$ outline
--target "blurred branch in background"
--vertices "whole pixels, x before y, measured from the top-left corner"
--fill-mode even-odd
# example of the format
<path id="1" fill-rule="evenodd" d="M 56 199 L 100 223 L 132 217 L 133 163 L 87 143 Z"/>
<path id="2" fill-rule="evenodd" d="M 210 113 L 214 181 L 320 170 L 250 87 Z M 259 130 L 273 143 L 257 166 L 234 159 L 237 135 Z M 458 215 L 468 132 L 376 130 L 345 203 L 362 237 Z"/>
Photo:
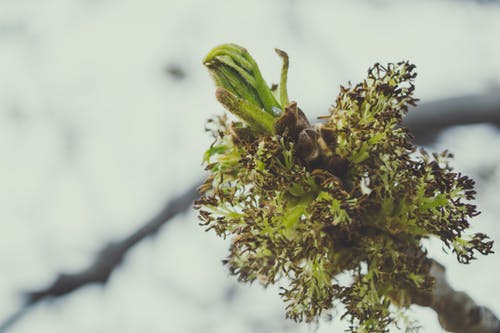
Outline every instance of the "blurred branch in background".
<path id="1" fill-rule="evenodd" d="M 416 142 L 421 145 L 430 143 L 436 139 L 438 134 L 444 129 L 454 126 L 484 123 L 493 124 L 500 128 L 500 88 L 483 94 L 457 97 L 444 99 L 420 104 L 415 110 L 411 110 L 404 120 L 404 124 L 409 127 L 411 131 L 415 136 Z"/>
<path id="2" fill-rule="evenodd" d="M 189 188 L 183 193 L 169 201 L 159 213 L 134 232 L 124 239 L 107 244 L 99 252 L 91 265 L 75 273 L 68 274 L 64 273 L 59 274 L 53 283 L 49 286 L 40 290 L 26 293 L 26 301 L 23 307 L 3 322 L 0 326 L 0 332 L 5 332 L 18 320 L 34 305 L 44 299 L 59 297 L 66 295 L 84 286 L 95 283 L 101 284 L 105 285 L 113 271 L 119 266 L 127 252 L 142 240 L 157 233 L 164 224 L 173 218 L 189 209 L 194 201 L 198 196 L 197 188 L 202 182 L 201 180 L 193 186 Z"/>
<path id="3" fill-rule="evenodd" d="M 5 320 L 0 326 L 0 333 L 5 332 L 33 306 L 42 300 L 64 296 L 84 286 L 95 283 L 106 284 L 114 269 L 118 267 L 129 250 L 144 239 L 158 232 L 161 227 L 175 216 L 191 208 L 193 201 L 198 197 L 197 186 L 203 182 L 199 181 L 180 195 L 169 201 L 158 214 L 126 238 L 122 240 L 110 243 L 103 247 L 90 266 L 72 274 L 61 273 L 49 287 L 26 293 L 26 302 L 22 308 Z M 415 139 L 418 144 L 432 143 L 441 131 L 451 126 L 484 123 L 490 123 L 500 127 L 500 91 L 480 95 L 466 96 L 446 99 L 422 104 L 417 108 L 417 112 L 410 112 L 404 123 L 415 135 Z M 433 275 L 437 282 L 431 294 L 418 300 L 417 304 L 433 308 L 437 312 L 441 324 L 443 328 L 459 333 L 500 333 L 500 322 L 491 310 L 476 304 L 467 294 L 453 290 L 446 281 L 444 267 L 437 262 L 433 262 Z"/>
<path id="4" fill-rule="evenodd" d="M 423 295 L 419 298 L 414 300 L 414 303 L 418 305 L 432 308 L 437 314 L 440 325 L 447 331 L 459 333 L 500 333 L 500 321 L 490 309 L 476 304 L 472 298 L 464 292 L 454 290 L 446 280 L 445 267 L 431 258 L 431 265 L 430 274 L 436 280 L 433 288 L 432 293 Z"/>
<path id="5" fill-rule="evenodd" d="M 60 274 L 52 285 L 45 289 L 27 293 L 26 304 L 32 304 L 48 297 L 61 296 L 70 293 L 84 285 L 92 283 L 106 283 L 114 269 L 119 266 L 128 250 L 144 239 L 157 233 L 165 223 L 179 214 L 184 212 L 190 207 L 192 202 L 198 197 L 197 188 L 202 181 L 193 186 L 177 197 L 168 202 L 158 214 L 126 238 L 122 240 L 110 243 L 104 246 L 99 252 L 94 261 L 89 267 L 74 274 Z"/>

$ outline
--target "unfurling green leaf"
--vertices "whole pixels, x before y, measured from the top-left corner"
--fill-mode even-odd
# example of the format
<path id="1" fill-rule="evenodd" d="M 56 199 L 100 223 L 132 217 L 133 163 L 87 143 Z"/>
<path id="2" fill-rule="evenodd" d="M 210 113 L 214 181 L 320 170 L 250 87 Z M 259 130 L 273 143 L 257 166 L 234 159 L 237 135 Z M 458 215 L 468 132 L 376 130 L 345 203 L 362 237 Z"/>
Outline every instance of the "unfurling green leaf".
<path id="1" fill-rule="evenodd" d="M 245 100 L 249 103 L 273 116 L 275 115 L 273 108 L 282 108 L 274 96 L 271 90 L 263 78 L 258 66 L 246 49 L 235 44 L 225 44 L 217 47 L 210 51 L 203 61 L 204 64 L 208 69 L 217 87 L 223 88 L 239 98 Z"/>

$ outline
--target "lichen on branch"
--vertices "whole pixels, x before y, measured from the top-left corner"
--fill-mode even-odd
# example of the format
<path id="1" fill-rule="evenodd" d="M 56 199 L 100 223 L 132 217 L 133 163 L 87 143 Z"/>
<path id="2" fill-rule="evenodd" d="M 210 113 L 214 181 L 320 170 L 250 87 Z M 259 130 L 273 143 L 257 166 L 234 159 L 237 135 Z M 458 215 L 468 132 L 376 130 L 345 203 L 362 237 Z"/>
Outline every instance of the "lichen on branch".
<path id="1" fill-rule="evenodd" d="M 468 234 L 469 220 L 477 214 L 476 206 L 471 203 L 475 194 L 473 181 L 450 167 L 451 154 L 446 151 L 431 155 L 413 146 L 411 134 L 400 124 L 410 105 L 415 105 L 414 91 L 415 65 L 405 62 L 384 66 L 377 64 L 369 69 L 367 79 L 354 86 L 341 87 L 336 103 L 318 125 L 313 126 L 295 102 L 289 102 L 286 87 L 288 56 L 283 51 L 277 50 L 284 62 L 279 90 L 271 90 L 265 82 L 256 63 L 245 49 L 232 43 L 214 48 L 204 60 L 217 86 L 217 97 L 221 104 L 237 118 L 231 119 L 225 115 L 209 121 L 208 127 L 215 140 L 204 156 L 204 160 L 210 175 L 200 189 L 202 196 L 196 203 L 202 225 L 223 237 L 231 237 L 230 253 L 224 261 L 230 272 L 243 282 L 258 281 L 264 285 L 281 283 L 281 296 L 286 303 L 286 316 L 297 321 L 315 321 L 323 314 L 331 312 L 337 302 L 343 303 L 351 332 L 385 332 L 397 319 L 393 309 L 409 307 L 414 291 L 431 290 L 433 283 L 425 250 L 421 240 L 436 235 L 464 264 L 474 259 L 477 252 L 484 254 L 492 253 L 492 242 L 482 233 Z"/>

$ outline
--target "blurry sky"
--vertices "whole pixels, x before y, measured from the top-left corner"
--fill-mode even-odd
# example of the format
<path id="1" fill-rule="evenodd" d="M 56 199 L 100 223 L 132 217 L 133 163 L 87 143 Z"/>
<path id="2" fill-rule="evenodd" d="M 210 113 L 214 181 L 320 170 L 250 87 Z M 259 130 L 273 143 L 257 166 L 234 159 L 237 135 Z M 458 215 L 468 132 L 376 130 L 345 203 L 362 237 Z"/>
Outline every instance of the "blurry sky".
<path id="1" fill-rule="evenodd" d="M 333 1 L 279 0 L 271 1 L 187 0 L 183 1 L 83 0 L 0 0 L 0 250 L 0 321 L 20 306 L 21 292 L 48 285 L 59 271 L 75 271 L 89 263 L 102 244 L 129 234 L 173 196 L 197 181 L 202 174 L 201 154 L 211 141 L 203 130 L 206 118 L 222 111 L 213 96 L 213 86 L 200 61 L 210 48 L 220 43 L 234 42 L 247 47 L 257 60 L 268 82 L 277 82 L 281 65 L 272 48 L 279 47 L 290 55 L 289 94 L 309 115 L 323 115 L 336 97 L 339 85 L 361 80 L 374 62 L 388 63 L 408 59 L 417 65 L 416 95 L 424 101 L 483 92 L 500 87 L 500 3 L 495 1 L 405 1 Z M 284 308 L 275 289 L 238 285 L 219 262 L 226 255 L 227 243 L 202 230 L 191 211 L 168 223 L 155 238 L 144 241 L 131 251 L 105 288 L 89 286 L 63 299 L 38 305 L 15 325 L 9 332 L 285 332 L 309 332 L 311 327 L 284 321 Z M 456 155 L 456 168 L 478 179 L 480 215 L 476 220 L 477 229 L 499 239 L 500 185 L 500 134 L 489 126 L 454 128 L 444 134 L 432 149 L 450 148 Z M 460 266 L 453 257 L 442 253 L 438 242 L 430 241 L 431 255 L 446 264 L 452 286 L 466 291 L 500 315 L 500 288 L 494 277 L 500 275 L 499 255 L 483 258 L 468 266 Z M 424 325 L 424 332 L 441 332 L 434 312 L 416 307 L 410 313 Z M 342 331 L 346 324 L 337 321 L 320 323 L 318 332 Z"/>

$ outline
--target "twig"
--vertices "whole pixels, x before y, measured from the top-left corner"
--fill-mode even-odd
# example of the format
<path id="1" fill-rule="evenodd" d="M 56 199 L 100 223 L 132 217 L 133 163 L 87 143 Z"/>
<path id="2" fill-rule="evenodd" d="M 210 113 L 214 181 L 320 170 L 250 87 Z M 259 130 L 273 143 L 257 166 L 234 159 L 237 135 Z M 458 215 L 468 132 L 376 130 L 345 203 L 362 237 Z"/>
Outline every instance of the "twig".
<path id="1" fill-rule="evenodd" d="M 37 302 L 42 299 L 53 296 L 61 296 L 69 293 L 85 285 L 93 283 L 98 283 L 105 284 L 113 271 L 121 262 L 127 251 L 143 239 L 156 233 L 165 223 L 178 214 L 187 210 L 198 196 L 197 187 L 193 185 L 185 192 L 171 201 L 154 217 L 144 225 L 129 236 L 122 240 L 108 244 L 100 251 L 92 264 L 87 268 L 79 272 L 70 274 L 60 274 L 54 283 L 48 288 L 28 293 L 27 300 L 28 304 Z"/>
<path id="2" fill-rule="evenodd" d="M 453 126 L 484 123 L 500 126 L 500 91 L 491 91 L 491 92 L 479 95 L 464 96 L 439 100 L 421 104 L 415 109 L 410 111 L 404 119 L 404 124 L 410 128 L 411 132 L 415 135 L 415 139 L 418 144 L 426 144 L 435 140 L 440 131 Z"/>
<path id="3" fill-rule="evenodd" d="M 4 320 L 0 325 L 0 332 L 5 332 L 28 312 L 31 306 L 29 305 L 25 305 L 19 309 Z"/>
<path id="4" fill-rule="evenodd" d="M 22 308 L 20 309 L 0 324 L 0 333 L 5 331 L 10 327 L 26 313 L 28 309 L 38 302 L 44 299 L 66 295 L 84 286 L 95 283 L 101 284 L 105 284 L 108 280 L 115 268 L 119 266 L 126 253 L 135 245 L 145 238 L 154 234 L 167 222 L 177 215 L 185 211 L 190 208 L 193 202 L 198 196 L 197 186 L 201 184 L 201 180 L 196 186 L 192 186 L 179 196 L 168 202 L 164 208 L 154 217 L 141 227 L 124 239 L 107 244 L 98 254 L 92 264 L 88 267 L 78 272 L 69 274 L 61 273 L 49 287 L 34 291 L 26 294 L 26 301 Z"/>

